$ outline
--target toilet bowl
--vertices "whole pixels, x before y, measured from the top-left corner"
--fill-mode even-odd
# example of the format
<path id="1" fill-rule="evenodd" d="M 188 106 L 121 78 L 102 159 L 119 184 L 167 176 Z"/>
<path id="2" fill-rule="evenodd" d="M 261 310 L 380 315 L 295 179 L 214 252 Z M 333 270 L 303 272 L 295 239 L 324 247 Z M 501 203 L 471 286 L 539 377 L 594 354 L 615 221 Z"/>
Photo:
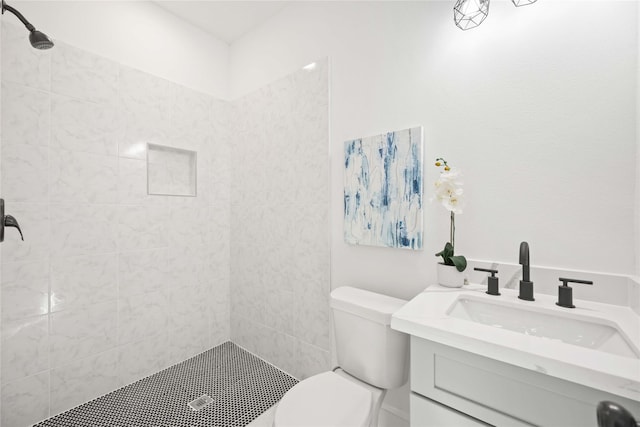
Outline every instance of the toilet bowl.
<path id="1" fill-rule="evenodd" d="M 380 408 L 387 389 L 398 387 L 407 382 L 408 336 L 389 328 L 391 315 L 406 303 L 406 301 L 371 292 L 349 287 L 341 287 L 331 293 L 331 307 L 333 312 L 338 368 L 312 376 L 298 383 L 286 393 L 276 407 L 273 427 L 376 427 Z"/>
<path id="2" fill-rule="evenodd" d="M 281 427 L 326 427 L 331 426 L 366 427 L 371 426 L 375 413 L 374 408 L 380 406 L 385 390 L 378 389 L 351 377 L 342 370 L 324 372 L 308 378 L 298 384 L 288 391 L 279 403 L 276 409 L 274 421 L 274 426 Z"/>

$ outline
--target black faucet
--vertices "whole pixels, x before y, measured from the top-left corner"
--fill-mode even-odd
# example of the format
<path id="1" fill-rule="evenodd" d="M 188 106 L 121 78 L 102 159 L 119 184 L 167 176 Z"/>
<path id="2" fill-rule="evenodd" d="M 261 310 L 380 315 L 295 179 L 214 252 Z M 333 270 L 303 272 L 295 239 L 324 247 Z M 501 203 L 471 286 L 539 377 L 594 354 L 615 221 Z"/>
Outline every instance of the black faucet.
<path id="1" fill-rule="evenodd" d="M 530 301 L 534 301 L 533 292 L 533 282 L 530 281 L 530 265 L 529 246 L 527 242 L 522 242 L 520 245 L 519 262 L 522 266 L 522 280 L 520 280 L 519 293 L 518 298 L 523 300 Z"/>

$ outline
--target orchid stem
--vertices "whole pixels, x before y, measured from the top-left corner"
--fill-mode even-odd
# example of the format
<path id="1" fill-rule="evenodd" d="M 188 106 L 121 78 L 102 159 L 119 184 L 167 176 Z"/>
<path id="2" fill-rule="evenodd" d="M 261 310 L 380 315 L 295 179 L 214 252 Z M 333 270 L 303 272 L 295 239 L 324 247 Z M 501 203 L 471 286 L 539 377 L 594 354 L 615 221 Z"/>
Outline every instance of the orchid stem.
<path id="1" fill-rule="evenodd" d="M 449 217 L 451 218 L 450 225 L 450 240 L 451 246 L 455 248 L 455 214 L 452 210 Z"/>

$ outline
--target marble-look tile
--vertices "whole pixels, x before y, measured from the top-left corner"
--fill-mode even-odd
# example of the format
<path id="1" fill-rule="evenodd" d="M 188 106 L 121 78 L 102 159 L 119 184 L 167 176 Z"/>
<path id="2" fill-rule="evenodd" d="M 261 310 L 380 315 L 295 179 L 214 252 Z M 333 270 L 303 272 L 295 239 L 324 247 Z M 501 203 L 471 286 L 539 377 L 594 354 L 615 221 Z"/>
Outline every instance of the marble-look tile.
<path id="1" fill-rule="evenodd" d="M 197 323 L 169 330 L 169 363 L 174 364 L 194 356 L 210 348 L 210 336 L 208 328 L 208 322 Z"/>
<path id="2" fill-rule="evenodd" d="M 185 289 L 193 290 L 195 289 L 202 290 L 204 286 L 210 286 L 213 272 L 211 264 L 211 252 L 208 245 L 192 245 L 187 242 L 171 245 L 169 248 L 169 259 L 168 264 L 170 277 L 172 281 L 172 287 L 177 288 L 181 287 Z"/>
<path id="3" fill-rule="evenodd" d="M 49 145 L 50 111 L 50 97 L 49 93 L 14 83 L 2 82 L 2 115 L 1 119 L 2 129 L 3 146 L 12 145 L 16 146 L 29 145 L 45 147 Z"/>
<path id="4" fill-rule="evenodd" d="M 232 251 L 234 247 L 241 248 L 245 248 L 250 247 L 253 253 L 264 248 L 260 245 L 274 246 L 265 240 L 268 232 L 265 229 L 265 224 L 266 212 L 262 205 L 257 205 L 253 207 L 232 205 L 231 210 L 232 213 L 230 222 L 231 226 L 231 233 L 233 240 Z"/>
<path id="5" fill-rule="evenodd" d="M 259 336 L 257 332 L 259 324 L 256 323 L 245 317 L 237 311 L 234 308 L 231 313 L 230 321 L 231 339 L 232 341 L 250 352 L 256 353 L 258 348 Z"/>
<path id="6" fill-rule="evenodd" d="M 143 160 L 146 162 L 147 150 L 147 144 L 149 142 L 158 144 L 162 141 L 169 142 L 169 137 L 160 131 L 156 135 L 156 131 L 152 125 L 146 128 L 139 124 L 129 125 L 125 123 L 122 130 L 123 134 L 118 141 L 118 153 L 119 157 Z"/>
<path id="7" fill-rule="evenodd" d="M 289 272 L 295 283 L 303 283 L 309 281 L 329 283 L 330 260 L 328 212 L 325 205 L 315 203 L 307 205 L 296 205 L 296 209 L 291 210 L 292 214 L 288 219 L 291 225 L 289 231 L 291 238 L 287 242 L 293 251 L 297 262 L 292 267 Z M 329 293 L 328 287 L 326 285 L 322 291 L 325 295 Z"/>
<path id="8" fill-rule="evenodd" d="M 230 308 L 227 298 L 224 304 L 226 307 L 222 308 L 218 305 L 214 305 L 211 312 L 209 329 L 211 346 L 216 346 L 231 339 L 230 316 Z"/>
<path id="9" fill-rule="evenodd" d="M 2 146 L 2 182 L 3 196 L 7 202 L 42 202 L 48 200 L 49 191 L 48 180 L 49 156 L 48 147 L 29 145 L 18 145 L 8 144 Z"/>
<path id="10" fill-rule="evenodd" d="M 118 289 L 120 297 L 135 295 L 150 292 L 165 292 L 171 282 L 168 277 L 169 270 L 168 263 L 168 249 L 154 249 L 150 250 L 123 252 L 119 254 L 118 270 L 119 278 L 119 282 Z"/>
<path id="11" fill-rule="evenodd" d="M 118 312 L 117 299 L 108 301 L 73 309 L 69 309 L 51 314 L 50 319 L 51 329 L 50 333 L 51 349 L 50 355 L 52 368 L 67 364 L 73 361 L 117 347 L 117 320 Z"/>
<path id="12" fill-rule="evenodd" d="M 210 120 L 212 104 L 212 98 L 208 95 L 186 88 L 180 87 L 175 90 L 176 99 L 173 108 L 172 120 L 173 130 L 177 136 L 182 136 L 186 139 L 198 138 L 202 134 L 211 134 L 212 125 Z"/>
<path id="13" fill-rule="evenodd" d="M 119 299 L 119 336 L 118 343 L 123 344 L 143 340 L 161 334 L 167 330 L 168 324 L 168 314 L 169 302 L 166 294 L 161 292 L 140 294 L 126 297 Z"/>
<path id="14" fill-rule="evenodd" d="M 49 415 L 49 372 L 43 372 L 38 374 L 8 383 L 2 385 L 1 396 L 2 411 L 1 418 L 1 425 L 7 427 L 25 427 L 36 423 L 48 417 Z"/>
<path id="15" fill-rule="evenodd" d="M 148 194 L 147 173 L 147 165 L 145 160 L 132 159 L 119 157 L 118 176 L 118 204 L 167 204 L 167 196 L 151 194 Z"/>
<path id="16" fill-rule="evenodd" d="M 199 325 L 204 324 L 208 327 L 211 307 L 210 306 L 210 290 L 202 287 L 185 285 L 181 287 L 171 287 L 170 291 L 169 322 L 169 327 L 173 329 L 182 328 L 197 324 Z"/>
<path id="17" fill-rule="evenodd" d="M 158 336 L 120 346 L 118 350 L 118 374 L 120 386 L 132 383 L 138 380 L 155 373 L 168 366 L 168 333 L 164 332 Z"/>
<path id="18" fill-rule="evenodd" d="M 53 94 L 51 101 L 51 146 L 60 149 L 104 155 L 116 156 L 118 152 L 116 138 L 118 131 L 117 115 L 114 107 Z"/>
<path id="19" fill-rule="evenodd" d="M 236 142 L 233 146 L 231 157 L 234 167 L 231 183 L 231 194 L 232 204 L 249 209 L 253 207 L 263 205 L 266 201 L 268 189 L 267 174 L 273 175 L 279 169 L 286 169 L 288 165 L 279 163 L 268 164 L 266 158 L 266 149 L 263 142 L 264 137 L 259 130 L 252 131 L 244 130 L 237 135 Z M 280 193 L 279 197 L 284 196 Z"/>
<path id="20" fill-rule="evenodd" d="M 212 254 L 212 265 L 217 270 L 225 268 L 229 273 L 231 250 L 230 237 L 231 233 L 230 226 L 230 212 L 229 205 L 224 206 L 213 206 L 212 211 L 212 221 L 211 232 L 213 236 L 209 244 Z"/>
<path id="21" fill-rule="evenodd" d="M 150 117 L 170 122 L 176 99 L 176 91 L 179 86 L 166 80 L 132 68 L 121 66 L 118 85 L 119 89 L 121 109 L 134 119 L 143 119 L 146 117 Z"/>
<path id="22" fill-rule="evenodd" d="M 275 282 L 265 287 L 265 325 L 286 334 L 292 335 L 294 331 L 294 313 L 296 304 L 294 301 L 293 292 L 280 290 L 280 283 Z"/>
<path id="23" fill-rule="evenodd" d="M 52 49 L 51 68 L 51 91 L 58 94 L 103 104 L 114 105 L 117 99 L 118 66 L 115 62 L 80 49 L 61 43 L 57 43 L 56 48 Z"/>
<path id="24" fill-rule="evenodd" d="M 330 314 L 328 282 L 313 281 L 309 282 L 301 283 L 299 289 L 293 294 L 296 302 L 293 315 L 293 332 L 294 336 L 323 349 L 327 350 L 330 349 Z"/>
<path id="25" fill-rule="evenodd" d="M 179 205 L 171 203 L 168 210 L 171 227 L 167 229 L 168 244 L 171 246 L 179 244 L 193 246 L 206 246 L 215 238 L 212 234 L 213 212 L 211 207 L 204 205 L 189 206 Z"/>
<path id="26" fill-rule="evenodd" d="M 92 255 L 73 257 L 51 257 L 51 311 L 55 312 L 72 308 L 84 307 L 104 301 L 117 298 L 118 268 L 118 258 L 116 253 L 108 254 Z"/>
<path id="27" fill-rule="evenodd" d="M 223 266 L 220 268 L 212 270 L 210 288 L 212 291 L 212 309 L 215 311 L 224 311 L 228 312 L 230 308 L 230 295 L 231 291 L 230 286 L 230 274 L 227 267 Z"/>
<path id="28" fill-rule="evenodd" d="M 234 276 L 233 286 L 231 294 L 231 305 L 235 313 L 235 311 L 249 319 L 260 324 L 265 324 L 265 291 L 262 278 L 250 281 L 236 280 Z"/>
<path id="29" fill-rule="evenodd" d="M 119 85 L 119 91 L 120 95 L 119 104 L 122 117 L 123 135 L 119 142 L 119 155 L 122 157 L 142 159 L 146 159 L 146 143 L 152 143 L 170 146 L 174 146 L 173 140 L 175 136 L 171 124 L 171 115 L 175 99 L 176 85 L 165 80 L 127 67 L 121 67 Z"/>
<path id="30" fill-rule="evenodd" d="M 52 150 L 50 172 L 51 199 L 57 203 L 69 202 L 90 203 L 115 203 L 117 198 L 118 157 L 108 156 L 62 150 Z"/>
<path id="31" fill-rule="evenodd" d="M 2 270 L 1 294 L 2 314 L 2 320 L 17 320 L 33 316 L 47 314 L 49 310 L 48 304 L 49 288 L 49 263 L 44 261 L 36 262 L 20 262 L 4 263 Z"/>
<path id="32" fill-rule="evenodd" d="M 24 241 L 20 240 L 20 236 L 16 228 L 5 228 L 5 240 L 0 247 L 2 254 L 2 262 L 6 263 L 18 261 L 39 261 L 48 259 L 50 239 L 49 208 L 48 204 L 40 203 L 5 203 L 5 213 L 14 216 L 18 221 L 25 237 Z"/>
<path id="33" fill-rule="evenodd" d="M 331 356 L 329 351 L 319 348 L 298 339 L 296 339 L 294 345 L 294 356 L 295 358 L 294 369 L 292 373 L 295 378 L 302 380 L 319 373 L 327 371 L 331 369 Z"/>
<path id="34" fill-rule="evenodd" d="M 117 366 L 118 354 L 116 349 L 74 362 L 56 369 L 51 370 L 51 415 L 55 415 L 90 400 L 107 393 L 117 388 L 118 384 Z"/>
<path id="35" fill-rule="evenodd" d="M 2 69 L 2 80 L 20 83 L 35 88 L 49 91 L 50 83 L 51 59 L 51 51 L 45 51 L 33 49 L 28 40 L 28 35 L 25 31 L 24 27 L 19 24 L 15 25 L 4 20 L 2 27 L 2 43 L 1 47 Z M 6 110 L 3 109 L 3 115 Z"/>
<path id="36" fill-rule="evenodd" d="M 288 373 L 292 373 L 295 369 L 295 343 L 296 339 L 290 335 L 278 331 L 268 327 L 260 327 L 260 341 L 258 353 L 262 357 L 269 362 Z"/>
<path id="37" fill-rule="evenodd" d="M 166 211 L 165 207 L 152 205 L 125 205 L 118 208 L 118 236 L 120 248 L 124 250 L 138 250 L 159 248 L 167 246 L 167 228 L 170 224 L 167 219 Z"/>
<path id="38" fill-rule="evenodd" d="M 117 235 L 116 207 L 108 205 L 51 204 L 51 255 L 56 256 L 89 255 L 94 254 L 115 252 Z"/>
<path id="39" fill-rule="evenodd" d="M 2 355 L 1 359 L 2 365 L 2 382 L 6 383 L 29 376 L 48 369 L 49 365 L 49 351 L 48 316 L 43 315 L 12 321 L 2 321 Z"/>

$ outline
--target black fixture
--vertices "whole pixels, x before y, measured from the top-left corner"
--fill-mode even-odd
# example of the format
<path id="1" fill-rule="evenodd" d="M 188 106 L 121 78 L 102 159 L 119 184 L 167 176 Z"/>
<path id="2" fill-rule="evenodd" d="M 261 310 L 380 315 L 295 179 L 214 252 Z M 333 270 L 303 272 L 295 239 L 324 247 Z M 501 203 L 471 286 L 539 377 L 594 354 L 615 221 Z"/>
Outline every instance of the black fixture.
<path id="1" fill-rule="evenodd" d="M 477 267 L 473 270 L 491 273 L 491 276 L 487 278 L 488 284 L 488 289 L 486 292 L 487 294 L 497 296 L 501 295 L 499 291 L 499 279 L 494 275 L 498 273 L 498 270 L 493 269 L 477 268 Z"/>
<path id="2" fill-rule="evenodd" d="M 622 406 L 616 403 L 608 401 L 601 401 L 597 407 L 597 421 L 599 427 L 640 427 L 640 423 L 636 421 L 632 414 Z"/>
<path id="3" fill-rule="evenodd" d="M 0 198 L 0 242 L 4 242 L 4 233 L 5 227 L 13 227 L 17 228 L 20 234 L 22 240 L 24 241 L 23 235 L 17 220 L 13 216 L 9 215 L 4 215 L 4 200 Z"/>
<path id="4" fill-rule="evenodd" d="M 582 284 L 593 285 L 593 281 L 588 281 L 575 279 L 565 278 L 558 278 L 563 284 L 558 286 L 558 301 L 556 304 L 559 306 L 567 308 L 575 308 L 575 305 L 573 305 L 572 296 L 572 288 L 566 284 L 571 283 L 575 283 Z"/>
<path id="5" fill-rule="evenodd" d="M 37 30 L 21 13 L 11 6 L 7 4 L 4 0 L 2 0 L 2 15 L 6 11 L 8 11 L 15 15 L 25 26 L 30 32 L 29 39 L 32 46 L 37 49 L 49 49 L 55 45 L 52 40 L 45 34 Z"/>
<path id="6" fill-rule="evenodd" d="M 522 266 L 522 280 L 520 280 L 519 293 L 518 298 L 523 300 L 530 301 L 534 301 L 533 292 L 533 283 L 530 279 L 530 265 L 529 246 L 527 242 L 521 242 L 520 246 L 519 255 L 519 262 Z"/>

